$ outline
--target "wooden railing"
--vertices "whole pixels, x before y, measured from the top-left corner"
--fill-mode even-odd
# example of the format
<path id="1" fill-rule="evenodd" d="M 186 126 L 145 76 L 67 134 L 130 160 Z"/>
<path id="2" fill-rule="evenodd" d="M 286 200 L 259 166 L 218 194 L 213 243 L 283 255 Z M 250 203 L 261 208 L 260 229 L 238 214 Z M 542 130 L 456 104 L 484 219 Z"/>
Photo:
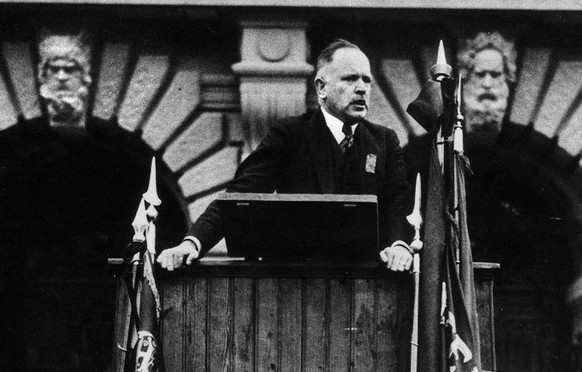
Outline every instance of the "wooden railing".
<path id="1" fill-rule="evenodd" d="M 162 302 L 161 341 L 166 371 L 393 371 L 407 371 L 409 367 L 412 289 L 411 275 L 404 273 L 393 273 L 374 264 L 344 265 L 251 263 L 240 261 L 205 261 L 176 272 L 164 272 L 159 279 Z M 481 331 L 483 369 L 494 370 L 493 306 L 492 288 L 495 265 L 476 264 L 476 281 Z M 125 354 L 119 347 L 125 344 L 129 315 L 129 306 L 124 281 L 119 279 L 115 342 L 115 371 L 122 371 Z"/>

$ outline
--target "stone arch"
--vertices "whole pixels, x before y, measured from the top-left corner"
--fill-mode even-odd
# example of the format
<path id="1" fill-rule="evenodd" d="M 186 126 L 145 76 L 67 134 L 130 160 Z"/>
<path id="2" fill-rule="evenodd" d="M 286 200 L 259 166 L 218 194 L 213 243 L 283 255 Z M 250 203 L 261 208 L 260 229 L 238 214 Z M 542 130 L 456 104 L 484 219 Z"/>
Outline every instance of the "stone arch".
<path id="1" fill-rule="evenodd" d="M 184 221 L 194 220 L 232 177 L 241 159 L 242 137 L 237 83 L 234 76 L 202 73 L 199 68 L 202 62 L 193 55 L 169 51 L 151 51 L 132 41 L 109 41 L 105 40 L 94 49 L 93 75 L 88 114 L 105 121 L 113 121 L 139 145 L 142 156 L 155 155 L 162 170 L 159 174 L 164 184 L 179 203 Z M 6 40 L 1 43 L 1 53 L 4 63 L 0 80 L 0 130 L 12 127 L 19 119 L 30 120 L 44 115 L 36 80 L 36 62 L 35 47 L 30 41 Z"/>
<path id="2" fill-rule="evenodd" d="M 126 173 L 116 172 L 113 177 L 132 177 L 124 191 L 127 197 L 135 196 L 135 203 L 126 198 L 116 221 L 116 232 L 120 232 L 116 247 L 122 249 L 131 239 L 131 223 L 141 195 L 146 189 L 151 157 L 156 156 L 158 167 L 158 191 L 162 200 L 158 227 L 159 249 L 179 243 L 185 231 L 188 221 L 196 218 L 233 175 L 241 156 L 240 112 L 237 80 L 231 75 L 202 69 L 208 62 L 197 57 L 196 52 L 170 48 L 155 50 L 145 47 L 131 35 L 111 40 L 105 34 L 94 46 L 92 66 L 93 78 L 88 105 L 88 116 L 102 124 L 113 125 L 121 137 L 116 137 L 128 158 L 117 161 L 137 166 Z M 74 273 L 61 273 L 72 265 L 70 257 L 49 265 L 61 274 L 53 279 L 50 274 L 43 274 L 33 279 L 20 277 L 11 279 L 7 294 L 17 305 L 29 289 L 38 289 L 27 303 L 31 304 L 30 308 L 14 311 L 14 317 L 5 317 L 6 322 L 13 321 L 15 329 L 29 316 L 37 314 L 28 310 L 36 307 L 44 309 L 38 319 L 50 322 L 55 326 L 87 313 L 95 322 L 102 321 L 99 326 L 105 338 L 99 340 L 100 350 L 75 350 L 85 347 L 86 335 L 55 335 L 61 343 L 74 343 L 75 351 L 65 346 L 57 369 L 76 369 L 73 354 L 100 354 L 104 364 L 112 359 L 103 355 L 111 350 L 112 318 L 114 279 L 111 273 L 106 273 L 106 253 L 99 249 L 100 280 L 90 279 L 91 284 L 99 283 L 99 292 L 84 291 L 77 285 L 66 292 L 50 293 L 51 298 L 64 302 L 65 310 L 78 309 L 73 315 L 63 315 L 42 301 L 43 295 L 51 291 L 38 284 L 48 277 L 61 288 L 66 288 L 83 274 L 77 269 Z M 35 42 L 6 36 L 0 42 L 0 133 L 26 123 L 35 123 L 43 120 L 45 113 L 38 91 L 36 67 L 37 59 Z M 28 363 L 32 368 L 42 363 L 38 351 L 51 335 L 44 328 L 36 333 L 38 341 L 17 340 L 7 348 L 21 354 L 12 357 L 16 363 Z M 38 250 L 47 256 L 48 248 L 30 244 L 29 252 L 14 250 L 15 262 L 22 262 L 30 251 Z M 32 356 L 25 356 L 29 351 L 19 347 L 26 343 L 32 344 Z M 92 299 L 100 303 L 83 313 Z M 68 326 L 63 326 L 61 331 L 71 333 Z M 105 135 L 104 142 L 115 139 Z M 218 255 L 224 252 L 223 246 L 218 248 Z M 0 353 L 5 351 L 4 345 L 0 345 Z M 100 314 L 91 313 L 97 307 Z M 116 256 L 120 252 L 106 252 Z M 70 296 L 79 296 L 73 302 Z"/>

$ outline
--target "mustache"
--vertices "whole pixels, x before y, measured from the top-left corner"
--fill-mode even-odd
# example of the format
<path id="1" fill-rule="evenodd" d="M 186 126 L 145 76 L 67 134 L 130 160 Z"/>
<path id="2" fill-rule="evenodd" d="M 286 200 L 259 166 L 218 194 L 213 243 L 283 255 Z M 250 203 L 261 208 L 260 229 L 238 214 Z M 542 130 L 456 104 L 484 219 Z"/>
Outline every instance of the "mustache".
<path id="1" fill-rule="evenodd" d="M 46 100 L 48 112 L 51 119 L 61 122 L 72 122 L 76 120 L 84 113 L 86 106 L 86 99 L 88 94 L 88 90 L 85 86 L 75 90 L 68 89 L 64 90 L 57 89 L 48 85 L 41 85 L 40 92 L 42 97 Z"/>
<path id="2" fill-rule="evenodd" d="M 505 115 L 507 107 L 507 96 L 501 95 L 494 95 L 495 99 L 484 99 L 479 95 L 465 95 L 463 104 L 465 113 L 466 129 L 467 133 L 476 132 L 498 132 L 501 128 L 501 124 Z"/>
<path id="3" fill-rule="evenodd" d="M 493 92 L 489 91 L 490 92 L 485 92 L 477 95 L 477 99 L 480 100 L 497 100 L 501 97 L 500 96 L 497 92 Z"/>

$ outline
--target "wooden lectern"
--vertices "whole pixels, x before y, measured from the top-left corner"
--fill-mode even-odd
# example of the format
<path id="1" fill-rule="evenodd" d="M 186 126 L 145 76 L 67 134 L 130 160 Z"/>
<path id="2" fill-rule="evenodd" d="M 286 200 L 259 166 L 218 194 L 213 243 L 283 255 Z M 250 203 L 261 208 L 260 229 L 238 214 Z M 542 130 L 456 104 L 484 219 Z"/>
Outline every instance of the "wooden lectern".
<path id="1" fill-rule="evenodd" d="M 162 273 L 158 283 L 162 299 L 161 343 L 166 371 L 342 371 L 355 370 L 378 371 L 408 371 L 409 361 L 412 297 L 412 276 L 407 273 L 393 273 L 375 264 L 358 264 L 350 265 L 310 263 L 282 264 L 229 260 L 225 261 L 202 261 L 182 270 Z M 483 370 L 495 370 L 493 323 L 493 273 L 499 266 L 495 264 L 475 263 L 475 272 L 481 339 Z M 118 283 L 114 353 L 114 371 L 122 372 L 125 354 L 122 349 L 128 332 L 129 304 L 124 280 L 120 278 Z"/>
<path id="2" fill-rule="evenodd" d="M 263 261 L 226 260 L 218 261 L 202 260 L 185 269 L 161 273 L 158 282 L 162 306 L 160 332 L 165 371 L 172 372 L 189 371 L 390 371 L 409 372 L 413 300 L 413 277 L 408 273 L 391 272 L 380 263 L 378 244 L 377 202 L 375 196 L 350 195 L 276 194 L 241 194 L 225 193 L 218 201 L 223 214 L 222 223 L 231 255 L 243 257 L 266 257 Z M 495 370 L 493 327 L 493 265 L 476 264 L 476 278 L 481 336 L 483 369 Z M 130 307 L 124 279 L 118 280 L 114 371 L 122 372 L 125 356 L 123 347 L 127 342 Z M 295 253 L 312 261 L 285 259 L 287 253 Z M 330 262 L 336 256 L 356 258 L 348 261 Z M 347 242 L 347 247 L 337 242 Z"/>

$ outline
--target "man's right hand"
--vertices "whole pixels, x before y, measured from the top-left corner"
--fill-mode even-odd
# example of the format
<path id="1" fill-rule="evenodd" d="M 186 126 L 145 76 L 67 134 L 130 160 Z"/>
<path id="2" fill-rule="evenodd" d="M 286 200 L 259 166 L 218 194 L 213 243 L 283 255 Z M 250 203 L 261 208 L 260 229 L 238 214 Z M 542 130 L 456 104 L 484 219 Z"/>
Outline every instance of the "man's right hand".
<path id="1" fill-rule="evenodd" d="M 184 240 L 180 245 L 162 251 L 158 257 L 157 260 L 161 267 L 166 269 L 169 271 L 173 271 L 174 269 L 184 267 L 184 265 L 190 265 L 193 261 L 199 257 L 199 249 L 195 243 L 190 240 Z"/>

